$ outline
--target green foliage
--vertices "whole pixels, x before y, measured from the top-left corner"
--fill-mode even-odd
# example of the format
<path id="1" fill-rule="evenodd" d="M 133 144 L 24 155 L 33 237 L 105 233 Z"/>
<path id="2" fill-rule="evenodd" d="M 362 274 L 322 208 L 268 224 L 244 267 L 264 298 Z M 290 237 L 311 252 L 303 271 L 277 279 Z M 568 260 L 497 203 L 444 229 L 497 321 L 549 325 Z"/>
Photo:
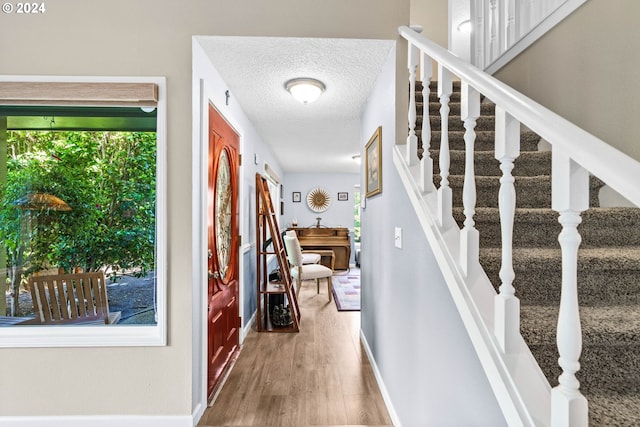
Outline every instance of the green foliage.
<path id="1" fill-rule="evenodd" d="M 8 132 L 7 181 L 0 186 L 0 236 L 8 251 L 10 263 L 23 262 L 27 272 L 55 267 L 70 271 L 76 268 L 92 271 L 103 268 L 113 271 L 134 270 L 143 275 L 154 266 L 155 234 L 155 162 L 156 144 L 155 133 L 92 132 Z M 72 208 L 68 211 L 58 211 L 51 209 L 21 209 L 18 201 L 30 193 L 47 193 L 60 198 Z M 21 252 L 25 259 L 20 261 Z"/>

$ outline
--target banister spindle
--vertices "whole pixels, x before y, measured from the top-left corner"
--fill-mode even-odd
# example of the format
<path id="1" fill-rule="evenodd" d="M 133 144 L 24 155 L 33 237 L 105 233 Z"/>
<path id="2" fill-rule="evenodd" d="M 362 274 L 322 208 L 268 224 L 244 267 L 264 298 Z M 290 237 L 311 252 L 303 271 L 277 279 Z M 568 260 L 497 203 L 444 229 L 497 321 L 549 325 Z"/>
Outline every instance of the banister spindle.
<path id="1" fill-rule="evenodd" d="M 419 57 L 419 52 L 418 47 L 409 42 L 408 58 L 409 78 L 410 85 L 408 118 L 409 124 L 409 134 L 407 138 L 407 143 L 406 160 L 409 166 L 416 165 L 418 160 L 417 143 L 417 138 L 415 130 L 417 114 L 416 109 L 415 88 L 416 74 Z"/>
<path id="2" fill-rule="evenodd" d="M 509 49 L 516 41 L 516 36 L 517 32 L 516 25 L 516 0 L 508 0 L 506 5 L 507 9 L 506 14 L 507 18 L 506 31 L 506 49 Z"/>
<path id="3" fill-rule="evenodd" d="M 476 197 L 476 192 L 474 162 L 474 147 L 476 136 L 475 129 L 476 121 L 480 114 L 480 93 L 465 82 L 461 83 L 461 118 L 464 123 L 465 132 L 464 136 L 465 146 L 465 172 L 463 188 L 463 211 L 465 216 L 464 227 L 460 235 L 460 263 L 464 274 L 468 277 L 479 264 L 479 234 L 473 219 L 475 213 Z"/>
<path id="4" fill-rule="evenodd" d="M 498 28 L 499 27 L 497 9 L 497 0 L 490 0 L 490 39 L 489 46 L 490 58 L 489 62 L 493 62 L 497 59 L 499 51 Z"/>
<path id="5" fill-rule="evenodd" d="M 520 123 L 503 109 L 496 105 L 495 112 L 496 125 L 495 158 L 500 161 L 500 168 L 503 172 L 500 182 L 499 198 L 498 202 L 501 228 L 501 245 L 502 259 L 499 275 L 501 282 L 499 292 L 494 301 L 494 333 L 503 352 L 508 353 L 513 349 L 520 334 L 520 303 L 515 294 L 513 283 L 515 276 L 513 265 L 513 229 L 516 203 L 515 180 L 511 173 L 514 166 L 513 162 L 520 154 Z"/>
<path id="6" fill-rule="evenodd" d="M 558 239 L 561 247 L 562 259 L 562 279 L 560 303 L 557 330 L 557 343 L 559 355 L 558 362 L 563 371 L 559 378 L 559 385 L 553 388 L 551 395 L 551 427 L 570 426 L 588 426 L 588 405 L 586 399 L 579 391 L 579 382 L 575 376 L 580 367 L 579 360 L 582 348 L 582 341 L 577 288 L 577 272 L 578 250 L 581 240 L 577 227 L 581 221 L 580 213 L 589 207 L 589 172 L 576 163 L 564 152 L 554 145 L 552 149 L 552 208 L 560 214 L 558 219 L 563 228 Z"/>
<path id="7" fill-rule="evenodd" d="M 449 102 L 452 91 L 452 76 L 450 72 L 440 64 L 438 66 L 438 96 L 440 100 L 441 131 L 440 152 L 439 164 L 441 179 L 440 186 L 438 189 L 438 222 L 441 227 L 448 227 L 454 224 L 452 213 L 452 191 L 449 185 L 448 176 L 449 178 L 450 159 L 448 133 Z"/>
<path id="8" fill-rule="evenodd" d="M 422 61 L 420 74 L 423 85 L 422 93 L 423 101 L 422 124 L 421 130 L 422 146 L 422 159 L 420 165 L 420 183 L 421 190 L 425 193 L 431 193 L 435 191 L 435 187 L 433 181 L 433 160 L 430 153 L 431 133 L 429 99 L 430 101 L 430 84 L 432 76 L 432 59 L 423 52 L 421 53 Z"/>

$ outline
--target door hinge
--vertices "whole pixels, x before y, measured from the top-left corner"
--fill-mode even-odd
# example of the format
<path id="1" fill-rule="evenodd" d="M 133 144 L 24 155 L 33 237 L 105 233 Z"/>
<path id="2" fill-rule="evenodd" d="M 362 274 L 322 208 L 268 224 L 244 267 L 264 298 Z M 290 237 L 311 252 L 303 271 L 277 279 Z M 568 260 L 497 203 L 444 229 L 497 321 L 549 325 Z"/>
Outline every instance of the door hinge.
<path id="1" fill-rule="evenodd" d="M 242 154 L 239 154 L 238 157 L 239 161 L 238 159 L 238 165 L 241 166 L 242 166 Z"/>
<path id="2" fill-rule="evenodd" d="M 238 244 L 240 248 L 242 245 L 242 235 L 239 235 L 238 238 Z"/>

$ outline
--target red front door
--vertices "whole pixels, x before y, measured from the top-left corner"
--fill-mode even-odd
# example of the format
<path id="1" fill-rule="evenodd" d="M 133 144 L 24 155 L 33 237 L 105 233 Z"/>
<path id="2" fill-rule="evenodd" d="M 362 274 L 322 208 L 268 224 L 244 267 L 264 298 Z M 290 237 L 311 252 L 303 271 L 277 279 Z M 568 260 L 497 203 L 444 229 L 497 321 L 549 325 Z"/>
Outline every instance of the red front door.
<path id="1" fill-rule="evenodd" d="M 207 208 L 208 220 L 207 232 L 208 236 L 208 395 L 210 398 L 238 348 L 240 323 L 238 297 L 239 293 L 238 195 L 239 137 L 213 106 L 209 104 L 208 182 L 208 204 Z"/>

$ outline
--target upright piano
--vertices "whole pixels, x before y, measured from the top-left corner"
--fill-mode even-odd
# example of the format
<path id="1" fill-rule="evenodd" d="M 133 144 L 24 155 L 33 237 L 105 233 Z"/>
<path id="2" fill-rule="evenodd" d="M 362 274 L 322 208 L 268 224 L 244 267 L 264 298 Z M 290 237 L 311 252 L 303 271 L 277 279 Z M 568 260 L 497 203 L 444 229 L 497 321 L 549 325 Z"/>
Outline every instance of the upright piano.
<path id="1" fill-rule="evenodd" d="M 335 258 L 333 267 L 337 270 L 347 270 L 349 266 L 351 248 L 348 228 L 337 228 L 319 227 L 299 228 L 295 227 L 288 230 L 295 230 L 302 249 L 306 251 L 311 251 L 315 249 L 324 250 L 333 250 Z"/>

